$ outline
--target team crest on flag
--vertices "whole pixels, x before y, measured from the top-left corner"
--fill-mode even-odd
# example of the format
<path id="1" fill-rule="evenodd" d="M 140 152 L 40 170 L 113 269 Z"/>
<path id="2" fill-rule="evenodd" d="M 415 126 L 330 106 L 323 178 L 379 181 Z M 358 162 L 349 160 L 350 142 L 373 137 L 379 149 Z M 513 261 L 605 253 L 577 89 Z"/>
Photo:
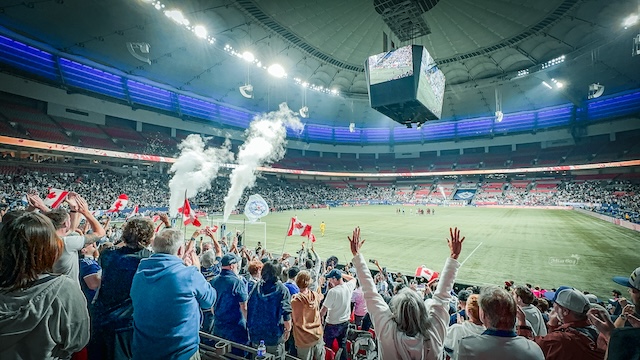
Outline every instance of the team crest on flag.
<path id="1" fill-rule="evenodd" d="M 269 207 L 266 201 L 258 194 L 255 194 L 250 196 L 245 206 L 244 213 L 247 217 L 252 223 L 263 217 L 267 216 L 269 213 Z"/>

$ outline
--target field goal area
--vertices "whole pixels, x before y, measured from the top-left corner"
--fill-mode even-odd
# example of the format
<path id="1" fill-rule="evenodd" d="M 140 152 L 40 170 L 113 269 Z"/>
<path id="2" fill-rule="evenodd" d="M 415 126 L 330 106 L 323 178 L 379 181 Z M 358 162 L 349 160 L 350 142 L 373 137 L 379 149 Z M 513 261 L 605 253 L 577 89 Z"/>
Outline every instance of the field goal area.
<path id="1" fill-rule="evenodd" d="M 243 234 L 242 244 L 250 248 L 254 248 L 258 242 L 261 242 L 263 248 L 267 248 L 267 233 L 266 222 L 258 221 L 252 223 L 248 221 L 228 219 L 225 224 L 223 220 L 222 214 L 215 214 L 207 216 L 207 223 L 202 224 L 210 227 L 217 226 L 218 228 L 216 233 L 218 241 L 223 237 L 232 238 L 238 231 Z"/>

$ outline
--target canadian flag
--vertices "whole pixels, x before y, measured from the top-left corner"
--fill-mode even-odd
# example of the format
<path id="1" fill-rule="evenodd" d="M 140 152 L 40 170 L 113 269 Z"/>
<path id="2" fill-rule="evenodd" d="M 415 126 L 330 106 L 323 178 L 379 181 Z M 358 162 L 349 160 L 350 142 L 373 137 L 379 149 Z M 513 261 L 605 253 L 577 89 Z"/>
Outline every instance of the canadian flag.
<path id="1" fill-rule="evenodd" d="M 424 277 L 429 282 L 439 277 L 439 273 L 432 270 L 423 265 L 416 269 L 415 276 L 418 277 Z"/>
<path id="2" fill-rule="evenodd" d="M 131 212 L 126 218 L 127 220 L 133 217 L 138 215 L 139 213 L 139 209 L 138 205 L 135 205 L 134 209 Z"/>
<path id="3" fill-rule="evenodd" d="M 316 238 L 314 234 L 312 233 L 308 235 L 309 240 L 313 243 L 316 242 Z"/>
<path id="4" fill-rule="evenodd" d="M 47 196 L 43 200 L 44 204 L 51 208 L 55 209 L 65 200 L 69 193 L 69 191 L 54 188 L 50 188 Z"/>
<path id="5" fill-rule="evenodd" d="M 305 236 L 309 237 L 311 234 L 312 226 L 307 224 L 303 223 L 296 218 L 298 217 L 292 217 L 291 221 L 287 236 L 299 235 L 300 236 Z"/>
<path id="6" fill-rule="evenodd" d="M 191 224 L 197 227 L 200 227 L 201 225 L 196 215 L 194 210 L 191 209 L 188 199 L 185 199 L 185 201 L 183 207 L 179 209 L 179 213 L 180 211 L 182 213 L 184 225 L 188 225 Z"/>
<path id="7" fill-rule="evenodd" d="M 128 196 L 125 194 L 121 194 L 108 211 L 109 212 L 118 212 L 124 209 L 128 203 Z"/>

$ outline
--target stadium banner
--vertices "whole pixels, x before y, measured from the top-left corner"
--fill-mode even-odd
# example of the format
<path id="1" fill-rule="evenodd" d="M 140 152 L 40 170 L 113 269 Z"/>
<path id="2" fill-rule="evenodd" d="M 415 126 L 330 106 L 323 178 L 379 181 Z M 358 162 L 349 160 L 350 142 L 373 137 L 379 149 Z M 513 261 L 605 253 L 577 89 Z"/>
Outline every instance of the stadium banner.
<path id="1" fill-rule="evenodd" d="M 574 209 L 573 207 L 569 206 L 536 206 L 514 205 L 482 205 L 476 204 L 476 207 L 495 208 L 501 208 L 505 209 L 509 208 L 518 209 L 535 209 L 556 210 L 570 210 Z"/>
<path id="2" fill-rule="evenodd" d="M 303 175 L 330 177 L 357 177 L 380 178 L 413 177 L 460 175 L 503 174 L 524 173 L 555 172 L 626 167 L 640 166 L 640 160 L 628 160 L 615 162 L 588 164 L 522 168 L 458 170 L 391 173 L 330 172 L 292 169 L 281 168 L 259 167 L 256 170 L 268 173 Z M 17 138 L 0 135 L 0 144 L 39 149 L 58 152 L 126 159 L 156 162 L 174 163 L 177 159 L 169 157 L 96 149 Z M 238 166 L 235 164 L 222 164 L 222 167 L 233 169 Z"/>
<path id="3" fill-rule="evenodd" d="M 471 201 L 474 197 L 476 193 L 477 189 L 473 188 L 475 189 L 458 189 L 454 195 L 453 200 L 456 200 Z"/>

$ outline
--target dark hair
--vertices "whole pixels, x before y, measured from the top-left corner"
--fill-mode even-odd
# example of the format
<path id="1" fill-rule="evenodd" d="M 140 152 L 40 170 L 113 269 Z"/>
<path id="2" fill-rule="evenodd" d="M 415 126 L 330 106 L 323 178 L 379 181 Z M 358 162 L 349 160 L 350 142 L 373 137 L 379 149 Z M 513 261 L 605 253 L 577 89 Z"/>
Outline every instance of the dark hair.
<path id="1" fill-rule="evenodd" d="M 51 220 L 56 230 L 58 230 L 64 227 L 66 221 L 69 216 L 69 214 L 66 210 L 62 209 L 54 209 L 44 214 Z"/>
<path id="2" fill-rule="evenodd" d="M 535 297 L 533 293 L 530 288 L 519 285 L 514 289 L 516 295 L 520 297 L 524 304 L 529 305 L 534 301 Z"/>
<path id="3" fill-rule="evenodd" d="M 13 220 L 26 213 L 26 211 L 22 210 L 11 210 L 13 211 L 6 212 L 2 217 L 2 222 L 3 224 L 7 224 Z"/>
<path id="4" fill-rule="evenodd" d="M 281 265 L 272 261 L 269 261 L 264 264 L 261 274 L 262 281 L 274 283 L 279 280 L 279 276 L 282 272 Z"/>
<path id="5" fill-rule="evenodd" d="M 7 223 L 0 230 L 0 278 L 0 287 L 14 290 L 28 288 L 33 281 L 37 280 L 39 275 L 51 271 L 60 254 L 63 245 L 61 240 L 56 236 L 55 229 L 50 219 L 42 214 L 27 212 Z"/>
<path id="6" fill-rule="evenodd" d="M 294 279 L 296 276 L 300 271 L 300 269 L 296 266 L 294 266 L 289 269 L 287 274 L 289 279 Z"/>
<path id="7" fill-rule="evenodd" d="M 312 260 L 308 259 L 305 262 L 305 268 L 309 270 L 313 268 L 314 266 L 314 262 Z"/>
<path id="8" fill-rule="evenodd" d="M 123 229 L 122 238 L 126 245 L 131 246 L 138 246 L 136 245 L 146 246 L 150 243 L 155 233 L 154 225 L 150 218 L 136 217 L 126 222 Z"/>

